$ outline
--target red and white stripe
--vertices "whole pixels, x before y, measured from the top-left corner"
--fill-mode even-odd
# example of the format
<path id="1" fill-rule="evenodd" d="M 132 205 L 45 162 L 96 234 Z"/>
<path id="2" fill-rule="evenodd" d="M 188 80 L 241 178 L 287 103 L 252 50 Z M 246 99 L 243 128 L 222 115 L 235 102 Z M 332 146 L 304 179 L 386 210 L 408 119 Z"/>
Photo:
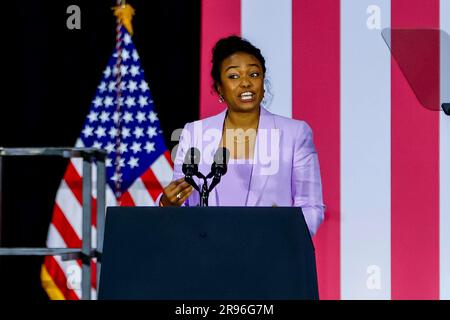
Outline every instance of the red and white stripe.
<path id="1" fill-rule="evenodd" d="M 47 248 L 80 248 L 82 235 L 82 159 L 71 159 L 63 179 L 57 192 L 53 215 L 47 238 Z M 154 206 L 157 197 L 162 190 L 171 180 L 173 172 L 173 167 L 168 150 L 158 158 L 147 171 L 133 183 L 117 202 L 112 189 L 106 184 L 106 206 Z M 54 257 L 46 257 L 44 265 L 54 284 L 65 299 L 81 299 L 81 261 L 63 261 L 59 256 Z M 96 168 L 94 164 L 92 172 L 92 218 L 92 247 L 96 246 Z M 96 287 L 95 260 L 92 271 L 92 288 L 91 295 L 92 299 L 96 299 Z M 75 147 L 83 147 L 83 143 L 79 139 Z"/>
<path id="2" fill-rule="evenodd" d="M 275 113 L 307 121 L 313 129 L 321 167 L 325 203 L 327 207 L 325 221 L 315 238 L 320 295 L 322 299 L 450 299 L 450 161 L 450 118 L 439 112 L 428 110 L 420 105 L 380 35 L 383 28 L 441 28 L 450 31 L 450 1 L 446 0 L 285 0 L 281 1 L 259 0 L 204 0 L 202 4 L 200 118 L 219 113 L 223 108 L 211 88 L 210 71 L 211 49 L 219 38 L 233 34 L 242 35 L 260 48 L 266 59 L 274 97 L 269 109 Z M 448 89 L 444 89 L 444 72 L 440 62 L 450 52 L 436 46 L 435 59 L 427 61 L 430 78 L 442 90 L 433 99 L 449 99 Z"/>

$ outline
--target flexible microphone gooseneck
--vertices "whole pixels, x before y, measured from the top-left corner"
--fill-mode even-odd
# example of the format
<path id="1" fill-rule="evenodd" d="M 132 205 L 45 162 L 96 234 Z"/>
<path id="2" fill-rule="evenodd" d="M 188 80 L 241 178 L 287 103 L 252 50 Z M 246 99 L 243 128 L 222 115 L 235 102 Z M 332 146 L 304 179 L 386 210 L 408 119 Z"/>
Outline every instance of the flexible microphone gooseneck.
<path id="1" fill-rule="evenodd" d="M 199 175 L 203 176 L 198 170 L 198 165 L 200 161 L 200 151 L 196 148 L 193 147 L 186 153 L 184 162 L 182 165 L 182 172 L 184 173 L 185 177 L 185 181 L 189 183 L 190 185 L 194 187 L 194 189 L 200 192 L 200 190 L 193 178 L 193 176 L 199 176 Z"/>
<path id="2" fill-rule="evenodd" d="M 210 174 L 208 174 L 207 178 L 213 178 L 212 182 L 207 192 L 211 192 L 216 185 L 220 182 L 222 176 L 226 174 L 230 153 L 228 149 L 224 147 L 220 147 L 217 151 L 214 157 L 214 161 L 211 167 L 211 171 Z"/>

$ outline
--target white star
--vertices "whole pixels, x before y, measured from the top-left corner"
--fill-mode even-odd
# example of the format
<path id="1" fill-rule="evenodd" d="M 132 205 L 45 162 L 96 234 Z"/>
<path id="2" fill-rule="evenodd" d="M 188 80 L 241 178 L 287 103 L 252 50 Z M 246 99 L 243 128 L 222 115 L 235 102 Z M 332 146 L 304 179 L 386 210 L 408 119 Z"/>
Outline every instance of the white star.
<path id="1" fill-rule="evenodd" d="M 115 146 L 112 142 L 108 142 L 108 143 L 105 148 L 105 150 L 109 153 L 111 153 L 115 151 Z"/>
<path id="2" fill-rule="evenodd" d="M 93 146 L 93 148 L 101 149 L 102 147 L 102 143 L 97 141 L 94 141 Z"/>
<path id="3" fill-rule="evenodd" d="M 149 90 L 149 86 L 148 86 L 147 82 L 146 82 L 143 80 L 142 80 L 139 86 L 139 88 L 140 88 L 142 92 L 147 92 L 145 91 Z"/>
<path id="4" fill-rule="evenodd" d="M 121 142 L 119 147 L 119 151 L 120 153 L 124 153 L 128 151 L 128 144 L 127 144 L 123 142 Z"/>
<path id="5" fill-rule="evenodd" d="M 133 50 L 132 56 L 134 61 L 137 61 L 139 58 L 139 56 L 136 50 Z"/>
<path id="6" fill-rule="evenodd" d="M 93 102 L 93 103 L 96 108 L 101 106 L 102 104 L 102 98 L 98 96 L 96 96 L 96 97 Z"/>
<path id="7" fill-rule="evenodd" d="M 118 69 L 116 65 L 113 67 L 113 74 L 115 77 L 118 73 Z"/>
<path id="8" fill-rule="evenodd" d="M 152 123 L 159 120 L 156 113 L 154 111 L 150 111 L 149 115 L 149 119 L 151 122 Z"/>
<path id="9" fill-rule="evenodd" d="M 111 139 L 118 136 L 118 132 L 117 128 L 113 127 L 111 127 L 108 133 L 110 135 Z"/>
<path id="10" fill-rule="evenodd" d="M 115 161 L 116 166 L 117 164 L 121 167 L 125 167 L 125 160 L 124 158 L 120 158 L 118 159 L 116 157 L 116 163 Z M 117 163 L 117 159 L 118 160 L 118 162 L 120 163 Z"/>
<path id="11" fill-rule="evenodd" d="M 131 72 L 132 77 L 134 77 L 139 74 L 140 74 L 139 68 L 140 67 L 136 65 L 132 65 L 130 69 L 130 74 Z"/>
<path id="12" fill-rule="evenodd" d="M 123 115 L 123 119 L 126 123 L 130 123 L 128 122 L 133 121 L 132 113 L 128 112 L 125 112 L 124 117 Z"/>
<path id="13" fill-rule="evenodd" d="M 106 89 L 106 83 L 102 81 L 100 85 L 99 84 L 98 88 L 102 94 Z"/>
<path id="14" fill-rule="evenodd" d="M 132 150 L 134 154 L 135 154 L 142 151 L 141 147 L 141 143 L 139 143 L 135 141 L 130 149 Z"/>
<path id="15" fill-rule="evenodd" d="M 106 158 L 105 165 L 107 167 L 112 167 L 112 160 L 110 158 Z"/>
<path id="16" fill-rule="evenodd" d="M 107 96 L 104 99 L 104 105 L 106 108 L 113 105 L 113 97 Z"/>
<path id="17" fill-rule="evenodd" d="M 112 118 L 114 122 L 114 123 L 118 123 L 120 117 L 120 113 L 116 111 L 115 113 L 114 111 Z"/>
<path id="18" fill-rule="evenodd" d="M 140 123 L 146 120 L 146 116 L 144 112 L 142 112 L 138 111 L 136 118 L 139 122 Z"/>
<path id="19" fill-rule="evenodd" d="M 101 111 L 103 112 L 101 113 L 99 119 L 100 117 L 101 122 L 104 123 L 108 121 L 109 121 L 109 113 L 105 111 Z"/>
<path id="20" fill-rule="evenodd" d="M 103 127 L 99 126 L 95 132 L 98 138 L 100 138 L 104 136 L 106 136 L 106 129 Z"/>
<path id="21" fill-rule="evenodd" d="M 122 181 L 121 176 L 122 178 L 122 174 L 117 172 L 115 172 L 113 176 L 112 175 L 111 180 L 115 182 L 118 181 Z"/>
<path id="22" fill-rule="evenodd" d="M 139 96 L 139 100 L 138 102 L 141 108 L 147 105 L 148 105 L 147 98 L 148 97 L 143 96 Z"/>
<path id="23" fill-rule="evenodd" d="M 82 131 L 82 132 L 86 138 L 93 135 L 93 132 L 94 128 L 89 126 L 86 126 Z"/>
<path id="24" fill-rule="evenodd" d="M 157 135 L 156 128 L 157 127 L 150 127 L 147 129 L 147 133 L 149 137 L 150 138 L 151 138 Z"/>
<path id="25" fill-rule="evenodd" d="M 128 84 L 128 90 L 131 92 L 135 92 L 133 91 L 137 90 L 137 82 L 130 80 Z"/>
<path id="26" fill-rule="evenodd" d="M 130 157 L 130 161 L 129 159 L 128 164 L 132 169 L 139 166 L 138 161 L 139 159 L 138 158 Z"/>
<path id="27" fill-rule="evenodd" d="M 121 136 L 122 134 L 123 139 L 127 139 L 126 138 L 131 136 L 130 131 L 130 129 L 126 127 L 123 127 L 121 131 Z"/>
<path id="28" fill-rule="evenodd" d="M 98 119 L 98 113 L 97 113 L 93 111 L 91 111 L 87 117 L 91 123 L 97 121 Z"/>
<path id="29" fill-rule="evenodd" d="M 120 81 L 120 87 L 121 91 L 126 91 L 127 89 L 126 81 L 122 81 L 121 83 Z"/>
<path id="30" fill-rule="evenodd" d="M 135 100 L 135 98 L 130 96 L 128 96 L 125 102 L 125 104 L 129 107 L 131 107 L 136 105 Z"/>
<path id="31" fill-rule="evenodd" d="M 120 70 L 122 77 L 123 77 L 128 74 L 128 66 L 122 65 L 120 66 Z"/>
<path id="32" fill-rule="evenodd" d="M 121 56 L 123 60 L 124 61 L 128 61 L 126 60 L 130 58 L 130 56 L 129 52 L 125 49 L 123 49 L 122 52 Z"/>
<path id="33" fill-rule="evenodd" d="M 135 129 L 133 133 L 135 135 L 136 139 L 138 139 L 144 135 L 143 130 L 143 128 L 137 127 L 135 127 Z"/>
<path id="34" fill-rule="evenodd" d="M 131 43 L 131 36 L 127 33 L 126 33 L 123 38 L 124 43 L 127 45 Z"/>
<path id="35" fill-rule="evenodd" d="M 110 81 L 108 85 L 108 90 L 109 92 L 117 90 L 116 89 L 116 82 L 114 81 Z"/>
<path id="36" fill-rule="evenodd" d="M 107 66 L 107 67 L 104 71 L 103 73 L 105 78 L 106 78 L 110 77 L 111 73 L 111 69 L 110 66 Z"/>
<path id="37" fill-rule="evenodd" d="M 147 142 L 144 148 L 147 152 L 148 153 L 152 153 L 150 152 L 155 151 L 154 145 L 155 144 L 151 142 Z"/>

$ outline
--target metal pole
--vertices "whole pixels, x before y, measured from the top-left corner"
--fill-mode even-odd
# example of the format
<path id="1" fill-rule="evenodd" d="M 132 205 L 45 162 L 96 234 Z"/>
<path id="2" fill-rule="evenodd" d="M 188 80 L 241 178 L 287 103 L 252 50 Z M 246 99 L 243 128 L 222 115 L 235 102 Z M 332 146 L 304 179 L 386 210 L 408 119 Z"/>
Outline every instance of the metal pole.
<path id="1" fill-rule="evenodd" d="M 104 159 L 98 160 L 97 158 L 97 251 L 99 255 L 97 259 L 97 266 L 96 270 L 97 274 L 97 292 L 99 289 L 100 280 L 101 264 L 101 256 L 103 248 L 104 231 L 105 213 L 105 186 L 106 182 L 105 165 Z"/>
<path id="2" fill-rule="evenodd" d="M 3 170 L 2 172 L 3 166 L 3 158 L 4 157 L 0 156 L 0 246 L 1 248 L 2 238 L 2 218 L 3 210 L 2 195 L 3 189 L 2 191 L 3 174 Z"/>
<path id="3" fill-rule="evenodd" d="M 82 257 L 83 255 L 82 264 L 82 300 L 91 300 L 91 228 L 91 203 L 92 181 L 92 172 L 90 160 L 85 157 L 83 159 L 82 186 L 83 200 L 82 212 L 83 210 L 82 233 Z"/>

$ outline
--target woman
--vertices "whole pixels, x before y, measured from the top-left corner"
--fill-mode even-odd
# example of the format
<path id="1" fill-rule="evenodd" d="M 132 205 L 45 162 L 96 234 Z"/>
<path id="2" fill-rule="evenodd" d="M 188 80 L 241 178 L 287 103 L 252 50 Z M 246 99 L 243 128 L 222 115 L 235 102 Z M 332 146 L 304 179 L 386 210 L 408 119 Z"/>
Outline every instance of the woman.
<path id="1" fill-rule="evenodd" d="M 210 172 L 215 152 L 220 147 L 226 147 L 230 152 L 228 170 L 209 197 L 209 206 L 292 206 L 301 207 L 311 235 L 315 234 L 324 217 L 324 210 L 319 165 L 310 127 L 304 122 L 272 114 L 261 106 L 264 95 L 265 60 L 260 51 L 250 43 L 237 36 L 231 36 L 218 41 L 213 50 L 211 77 L 220 102 L 226 104 L 226 109 L 218 115 L 186 124 L 182 134 L 174 163 L 174 180 L 165 189 L 159 200 L 160 206 L 194 206 L 199 204 L 199 195 L 184 179 L 181 166 L 189 149 L 196 146 L 201 152 L 201 159 L 198 170 L 206 175 Z M 202 181 L 196 180 L 197 184 L 201 185 Z"/>

